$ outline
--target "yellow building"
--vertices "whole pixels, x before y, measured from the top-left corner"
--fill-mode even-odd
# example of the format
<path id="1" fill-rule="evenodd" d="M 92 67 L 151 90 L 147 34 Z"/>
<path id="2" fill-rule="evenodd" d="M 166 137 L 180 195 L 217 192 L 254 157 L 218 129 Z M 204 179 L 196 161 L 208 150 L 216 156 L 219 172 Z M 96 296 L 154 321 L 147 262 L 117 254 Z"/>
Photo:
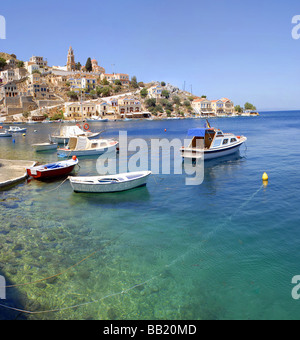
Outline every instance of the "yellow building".
<path id="1" fill-rule="evenodd" d="M 65 106 L 65 118 L 71 120 L 79 120 L 83 119 L 90 118 L 95 115 L 96 115 L 96 104 L 94 103 L 84 103 L 76 102 L 74 103 L 66 103 Z"/>

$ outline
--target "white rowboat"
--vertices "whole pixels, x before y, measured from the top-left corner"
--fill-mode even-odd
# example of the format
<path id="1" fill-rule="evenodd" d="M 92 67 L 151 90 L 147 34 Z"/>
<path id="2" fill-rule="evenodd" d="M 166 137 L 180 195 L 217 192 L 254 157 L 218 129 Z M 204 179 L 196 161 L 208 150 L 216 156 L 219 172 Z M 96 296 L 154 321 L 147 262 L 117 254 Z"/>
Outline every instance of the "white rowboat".
<path id="1" fill-rule="evenodd" d="M 47 143 L 33 144 L 32 146 L 35 150 L 37 152 L 41 152 L 45 151 L 56 150 L 58 148 L 58 144 L 57 143 L 53 143 L 51 142 L 52 143 Z"/>
<path id="2" fill-rule="evenodd" d="M 84 177 L 69 177 L 70 182 L 72 187 L 75 192 L 80 193 L 105 193 L 120 192 L 129 190 L 140 187 L 145 186 L 149 177 L 152 173 L 149 171 L 143 171 L 141 172 L 136 172 L 128 173 L 113 175 L 102 176 Z"/>

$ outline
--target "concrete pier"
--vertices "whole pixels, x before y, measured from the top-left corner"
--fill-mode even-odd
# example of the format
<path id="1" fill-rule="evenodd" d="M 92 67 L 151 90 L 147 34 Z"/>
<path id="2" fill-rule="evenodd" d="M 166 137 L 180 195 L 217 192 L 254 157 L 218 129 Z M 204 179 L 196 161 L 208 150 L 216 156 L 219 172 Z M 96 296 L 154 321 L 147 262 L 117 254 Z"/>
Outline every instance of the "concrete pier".
<path id="1" fill-rule="evenodd" d="M 31 161 L 13 160 L 8 160 L 0 159 L 0 189 L 10 186 L 19 182 L 26 179 L 27 177 L 26 168 L 31 167 L 35 165 L 35 162 Z"/>

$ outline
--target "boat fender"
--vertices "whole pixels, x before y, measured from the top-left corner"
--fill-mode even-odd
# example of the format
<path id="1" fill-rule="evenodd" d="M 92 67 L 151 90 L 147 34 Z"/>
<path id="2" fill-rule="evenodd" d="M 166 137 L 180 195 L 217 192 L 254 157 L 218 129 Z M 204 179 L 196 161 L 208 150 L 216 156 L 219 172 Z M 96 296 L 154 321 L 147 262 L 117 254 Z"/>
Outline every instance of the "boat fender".
<path id="1" fill-rule="evenodd" d="M 75 155 L 71 158 L 75 161 L 77 160 L 77 156 Z"/>

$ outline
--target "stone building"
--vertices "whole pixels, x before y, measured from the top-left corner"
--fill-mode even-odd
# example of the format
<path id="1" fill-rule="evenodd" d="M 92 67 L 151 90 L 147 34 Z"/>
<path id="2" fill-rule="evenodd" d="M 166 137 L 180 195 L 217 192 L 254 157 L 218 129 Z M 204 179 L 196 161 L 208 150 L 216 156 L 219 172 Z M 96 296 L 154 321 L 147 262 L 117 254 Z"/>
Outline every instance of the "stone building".
<path id="1" fill-rule="evenodd" d="M 71 46 L 70 47 L 68 52 L 67 63 L 67 71 L 75 71 L 76 69 L 75 59 L 74 52 Z"/>

